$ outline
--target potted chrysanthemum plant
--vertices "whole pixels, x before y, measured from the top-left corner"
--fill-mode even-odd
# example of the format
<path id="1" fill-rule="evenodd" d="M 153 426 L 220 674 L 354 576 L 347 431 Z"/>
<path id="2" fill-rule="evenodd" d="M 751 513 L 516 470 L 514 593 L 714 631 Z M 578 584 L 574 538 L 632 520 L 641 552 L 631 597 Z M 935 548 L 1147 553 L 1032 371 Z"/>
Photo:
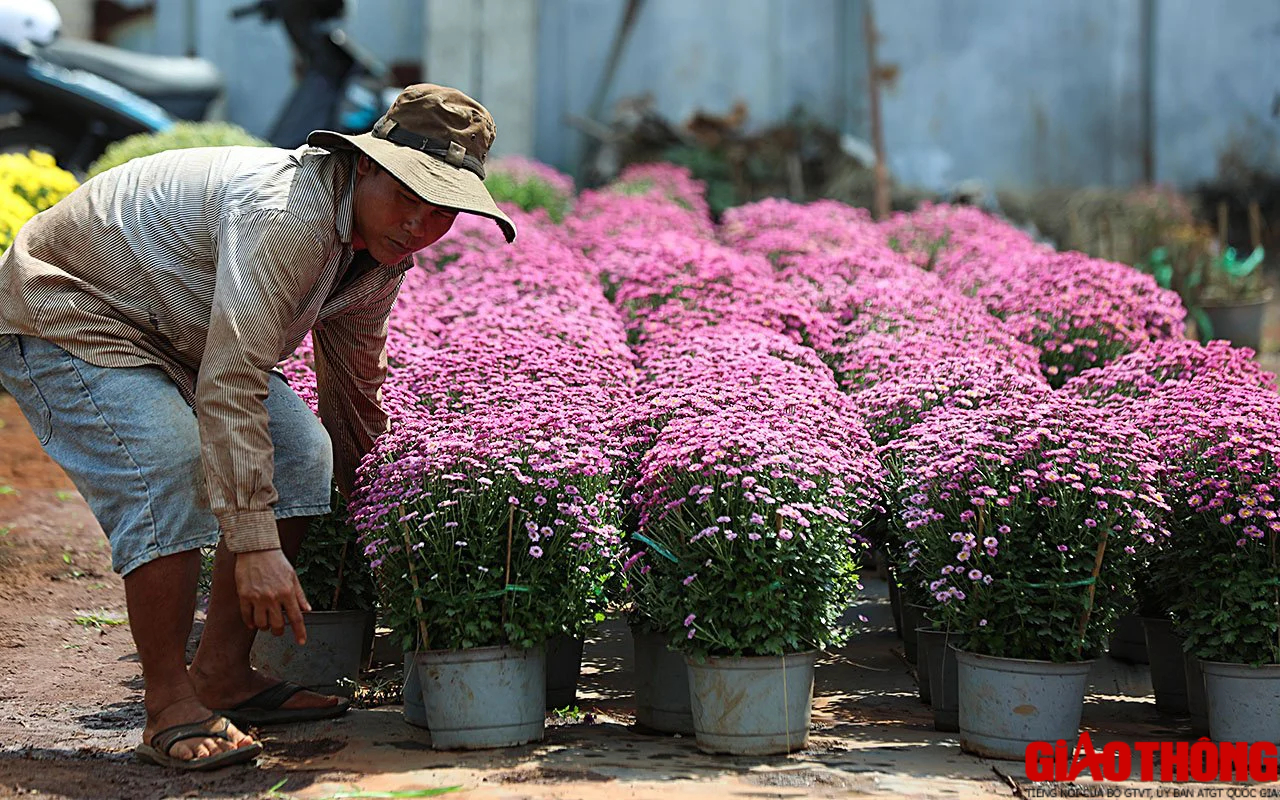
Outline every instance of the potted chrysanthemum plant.
<path id="1" fill-rule="evenodd" d="M 1177 589 L 1164 594 L 1173 630 L 1190 657 L 1185 663 L 1186 704 L 1194 717 L 1205 716 L 1210 735 L 1218 741 L 1280 741 L 1280 558 L 1277 541 L 1280 530 L 1280 397 L 1271 389 L 1207 374 L 1166 384 L 1144 400 L 1129 404 L 1133 416 L 1157 438 L 1170 471 L 1173 537 L 1153 565 L 1152 583 Z"/>
<path id="2" fill-rule="evenodd" d="M 415 657 L 433 746 L 441 749 L 508 746 L 542 738 L 546 688 L 544 646 L 553 635 L 582 627 L 585 615 L 594 618 L 602 573 L 612 568 L 619 540 L 616 502 L 612 499 L 609 470 L 598 468 L 599 454 L 539 451 L 528 448 L 506 453 L 433 430 L 421 439 L 406 430 L 383 438 L 377 456 L 362 467 L 366 484 L 358 516 L 367 554 L 379 577 L 385 618 Z M 453 420 L 450 430 L 465 429 L 465 421 Z"/>
<path id="3" fill-rule="evenodd" d="M 1209 733 L 1208 703 L 1200 656 L 1210 661 L 1251 665 L 1242 672 L 1257 681 L 1276 660 L 1276 604 L 1265 588 L 1276 576 L 1270 554 L 1279 523 L 1273 497 L 1276 446 L 1280 430 L 1274 376 L 1260 368 L 1250 352 L 1219 341 L 1204 344 L 1191 340 L 1158 342 L 1066 383 L 1062 391 L 1132 420 L 1155 440 L 1161 461 L 1168 468 L 1166 482 L 1172 535 L 1152 556 L 1136 591 L 1146 628 L 1157 708 L 1191 716 L 1195 733 Z M 1223 725 L 1242 722 L 1250 716 L 1219 705 Z M 1251 695 L 1248 706 L 1258 707 Z"/>
<path id="4" fill-rule="evenodd" d="M 1156 485 L 1161 470 L 1152 441 L 1132 424 L 1069 397 L 1050 396 L 1034 403 L 1020 396 L 979 409 L 943 411 L 926 419 L 888 447 L 902 460 L 903 517 L 913 537 L 910 551 L 918 579 L 931 592 L 935 614 L 959 636 L 959 720 L 962 748 L 988 756 L 1021 759 L 1028 740 L 1075 739 L 1090 661 L 1101 652 L 1128 597 L 1133 570 L 1143 550 L 1168 534 L 1162 524 L 1168 506 Z M 1030 719 L 1020 710 L 1037 709 Z"/>
<path id="5" fill-rule="evenodd" d="M 948 411 L 957 413 L 1019 398 L 1019 402 L 1034 403 L 1052 391 L 1036 369 L 1025 364 L 1022 371 L 1007 363 L 995 349 L 981 349 L 969 355 L 937 359 L 922 357 L 904 362 L 903 367 L 855 396 L 863 412 L 863 421 L 878 447 L 886 473 L 884 506 L 897 512 L 901 505 L 895 493 L 905 482 L 905 467 L 899 451 L 888 446 L 931 415 Z M 906 656 L 916 663 L 921 692 L 932 706 L 936 729 L 951 732 L 958 731 L 957 667 L 953 651 L 947 646 L 956 638 L 928 608 L 933 599 L 928 587 L 910 567 L 909 549 L 903 545 L 913 541 L 913 532 L 903 524 L 900 513 L 892 513 L 882 533 L 882 545 L 892 573 L 891 594 L 906 595 L 900 605 L 906 613 L 902 633 Z"/>
<path id="6" fill-rule="evenodd" d="M 644 613 L 687 657 L 694 724 L 699 748 L 714 752 L 755 753 L 785 752 L 803 747 L 807 739 L 814 664 L 819 650 L 842 640 L 841 618 L 858 587 L 856 566 L 864 544 L 856 535 L 878 497 L 880 470 L 866 432 L 834 406 L 823 420 L 815 408 L 801 418 L 756 410 L 673 418 L 644 458 L 637 487 L 644 510 L 633 546 L 643 555 L 627 565 Z M 719 703 L 736 691 L 753 700 L 730 709 Z"/>
<path id="7" fill-rule="evenodd" d="M 260 635 L 256 637 L 251 655 L 254 665 L 276 676 L 304 686 L 350 695 L 356 687 L 360 671 L 369 663 L 378 597 L 373 575 L 359 545 L 357 531 L 349 521 L 346 503 L 335 488 L 331 512 L 313 519 L 294 562 L 300 585 L 313 609 L 303 615 L 308 636 L 306 645 L 298 646 L 291 636 L 280 637 Z"/>

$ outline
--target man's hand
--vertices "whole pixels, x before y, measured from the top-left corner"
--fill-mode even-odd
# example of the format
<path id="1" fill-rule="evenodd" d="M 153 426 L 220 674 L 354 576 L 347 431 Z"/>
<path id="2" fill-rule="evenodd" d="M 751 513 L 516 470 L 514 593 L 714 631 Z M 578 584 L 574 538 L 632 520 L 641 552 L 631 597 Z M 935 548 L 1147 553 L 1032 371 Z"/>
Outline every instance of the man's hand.
<path id="1" fill-rule="evenodd" d="M 241 552 L 236 557 L 235 576 L 242 618 L 247 627 L 270 631 L 277 636 L 283 635 L 286 619 L 299 645 L 305 644 L 306 634 L 302 613 L 312 611 L 292 566 L 281 549 Z"/>

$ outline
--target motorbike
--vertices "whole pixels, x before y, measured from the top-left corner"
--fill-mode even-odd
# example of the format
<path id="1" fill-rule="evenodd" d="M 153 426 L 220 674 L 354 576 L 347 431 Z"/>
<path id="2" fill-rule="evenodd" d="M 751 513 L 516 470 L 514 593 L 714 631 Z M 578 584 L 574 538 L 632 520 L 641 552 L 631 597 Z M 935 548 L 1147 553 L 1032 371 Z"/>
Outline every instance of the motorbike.
<path id="1" fill-rule="evenodd" d="M 224 82 L 219 69 L 209 61 L 199 58 L 156 55 L 138 52 L 90 41 L 60 37 L 40 51 L 41 56 L 52 63 L 68 69 L 84 71 L 101 76 L 158 105 L 175 118 L 193 121 L 216 119 L 221 115 L 220 102 L 224 96 Z"/>
<path id="2" fill-rule="evenodd" d="M 60 42 L 61 16 L 49 0 L 0 0 L 0 152 L 25 152 L 32 149 L 51 153 L 62 167 L 81 174 L 113 142 L 133 134 L 163 132 L 174 124 L 175 116 L 203 118 L 222 91 L 222 80 L 215 67 L 195 59 L 180 59 L 131 53 L 93 43 Z"/>
<path id="3" fill-rule="evenodd" d="M 277 147 L 292 148 L 301 145 L 312 131 L 322 129 L 351 133 L 366 133 L 388 107 L 400 90 L 389 86 L 389 72 L 385 66 L 354 42 L 340 26 L 346 9 L 343 0 L 262 0 L 230 10 L 230 17 L 235 20 L 257 16 L 264 24 L 279 20 L 284 25 L 300 68 L 300 75 L 293 90 L 267 136 L 269 142 Z"/>

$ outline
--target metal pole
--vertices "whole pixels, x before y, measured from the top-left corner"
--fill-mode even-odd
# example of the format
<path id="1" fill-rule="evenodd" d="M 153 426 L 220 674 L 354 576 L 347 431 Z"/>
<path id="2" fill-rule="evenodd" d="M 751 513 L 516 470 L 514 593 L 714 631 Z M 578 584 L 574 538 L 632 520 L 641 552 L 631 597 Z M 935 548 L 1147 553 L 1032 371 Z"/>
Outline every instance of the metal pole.
<path id="1" fill-rule="evenodd" d="M 1155 0 L 1142 0 L 1140 8 L 1141 105 L 1140 120 L 1141 130 L 1143 182 L 1149 185 L 1154 183 L 1156 178 L 1155 153 L 1155 63 L 1156 59 L 1155 46 L 1155 25 L 1156 5 Z"/>
<path id="2" fill-rule="evenodd" d="M 868 68 L 868 84 L 870 123 L 873 147 L 876 160 L 874 170 L 874 216 L 878 219 L 886 219 L 890 212 L 890 195 L 887 168 L 885 162 L 885 152 L 879 90 L 880 72 L 876 54 L 876 44 L 878 36 L 874 25 L 873 0 L 864 0 L 863 29 Z"/>
<path id="3" fill-rule="evenodd" d="M 622 17 L 615 31 L 606 62 L 587 110 L 586 115 L 589 120 L 603 124 L 600 119 L 609 90 L 613 82 L 622 53 L 640 12 L 644 4 L 644 0 L 627 0 Z M 594 158 L 600 142 L 595 138 L 587 137 L 579 154 L 578 174 L 583 176 L 590 161 Z"/>
<path id="4" fill-rule="evenodd" d="M 185 23 L 186 55 L 190 57 L 196 57 L 199 53 L 197 38 L 197 24 L 196 19 L 198 11 L 197 6 L 198 0 L 189 0 L 186 4 L 186 10 Z"/>

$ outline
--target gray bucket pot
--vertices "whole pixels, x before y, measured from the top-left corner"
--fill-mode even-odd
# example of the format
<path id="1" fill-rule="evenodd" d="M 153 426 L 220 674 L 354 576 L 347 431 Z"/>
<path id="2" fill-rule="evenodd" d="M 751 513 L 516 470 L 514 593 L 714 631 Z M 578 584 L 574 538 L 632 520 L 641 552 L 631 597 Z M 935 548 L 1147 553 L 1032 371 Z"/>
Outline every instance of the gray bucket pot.
<path id="1" fill-rule="evenodd" d="M 687 657 L 692 713 L 697 747 L 704 752 L 740 755 L 764 755 L 795 752 L 807 746 L 817 651 L 784 656 L 709 658 L 702 665 Z"/>
<path id="2" fill-rule="evenodd" d="M 415 658 L 423 695 L 423 703 L 434 749 L 478 749 L 514 746 L 543 739 L 545 716 L 545 649 L 541 646 L 527 650 L 505 647 L 419 652 Z"/>
<path id="3" fill-rule="evenodd" d="M 370 629 L 371 611 L 316 611 L 303 614 L 308 643 L 298 646 L 288 625 L 284 635 L 277 637 L 268 632 L 257 632 L 249 659 L 252 665 L 277 678 L 288 680 L 314 690 L 346 696 L 351 695 L 359 678 L 367 633 Z"/>
<path id="4" fill-rule="evenodd" d="M 689 671 L 683 654 L 669 648 L 667 637 L 660 633 L 637 633 L 633 628 L 634 657 L 636 689 L 635 698 L 637 727 L 661 733 L 675 733 L 690 735 L 694 733 L 689 686 Z"/>
<path id="5" fill-rule="evenodd" d="M 1220 306 L 1207 306 L 1202 309 L 1212 325 L 1212 338 L 1229 340 L 1235 347 L 1249 347 L 1256 352 L 1260 351 L 1265 311 L 1268 304 L 1265 300 L 1257 302 Z"/>
<path id="6" fill-rule="evenodd" d="M 888 593 L 896 634 L 899 638 L 903 638 L 904 628 L 902 603 L 900 591 L 896 581 L 894 571 L 890 568 L 888 582 Z"/>
<path id="7" fill-rule="evenodd" d="M 1187 690 L 1187 679 L 1182 638 L 1175 632 L 1172 621 L 1160 618 L 1144 618 L 1143 622 L 1149 659 L 1151 679 L 1157 711 L 1163 714 L 1185 717 L 1189 712 Z"/>
<path id="8" fill-rule="evenodd" d="M 1191 718 L 1191 732 L 1193 736 L 1209 736 L 1208 703 L 1206 693 L 1205 680 L 1200 660 L 1190 652 L 1183 651 L 1183 655 L 1185 667 L 1188 712 Z"/>
<path id="9" fill-rule="evenodd" d="M 966 752 L 989 758 L 1024 761 L 1027 746 L 1034 742 L 1063 740 L 1076 742 L 1091 661 L 1063 664 L 1041 661 L 1002 658 L 957 651 L 960 746 Z"/>
<path id="10" fill-rule="evenodd" d="M 581 672 L 581 665 L 584 647 L 584 639 L 577 637 L 572 637 L 566 634 L 560 634 L 549 639 L 546 646 L 546 709 L 560 709 L 576 706 L 576 694 Z"/>
<path id="11" fill-rule="evenodd" d="M 919 697 L 922 703 L 931 705 L 932 700 L 930 676 L 933 665 L 929 658 L 930 654 L 920 645 L 923 641 L 922 634 L 930 632 L 931 628 L 923 626 L 915 629 L 912 636 L 916 641 L 917 658 L 916 665 L 916 673 Z"/>
<path id="12" fill-rule="evenodd" d="M 406 653 L 398 637 L 385 628 L 381 632 L 375 631 L 375 635 L 372 643 L 370 660 L 372 664 L 386 665 L 403 662 Z"/>
<path id="13" fill-rule="evenodd" d="M 1267 665 L 1260 667 L 1201 660 L 1205 681 L 1211 739 L 1221 742 L 1268 742 L 1280 744 L 1280 665 Z"/>
<path id="14" fill-rule="evenodd" d="M 958 732 L 958 667 L 954 648 L 949 646 L 959 641 L 958 635 L 942 631 L 919 629 L 918 636 L 923 661 L 929 661 L 930 700 L 933 711 L 935 730 L 942 732 Z"/>
<path id="15" fill-rule="evenodd" d="M 901 622 L 903 630 L 903 647 L 906 660 L 913 665 L 918 664 L 918 642 L 916 634 L 917 629 L 929 623 L 925 617 L 926 608 L 918 605 L 903 603 L 901 610 Z"/>
<path id="16" fill-rule="evenodd" d="M 404 673 L 402 694 L 403 712 L 406 722 L 417 727 L 429 729 L 421 684 L 417 672 L 414 653 L 405 653 L 404 658 Z"/>
<path id="17" fill-rule="evenodd" d="M 1118 618 L 1115 631 L 1109 642 L 1108 651 L 1111 657 L 1124 663 L 1133 664 L 1149 664 L 1143 618 L 1135 614 L 1124 614 Z"/>

